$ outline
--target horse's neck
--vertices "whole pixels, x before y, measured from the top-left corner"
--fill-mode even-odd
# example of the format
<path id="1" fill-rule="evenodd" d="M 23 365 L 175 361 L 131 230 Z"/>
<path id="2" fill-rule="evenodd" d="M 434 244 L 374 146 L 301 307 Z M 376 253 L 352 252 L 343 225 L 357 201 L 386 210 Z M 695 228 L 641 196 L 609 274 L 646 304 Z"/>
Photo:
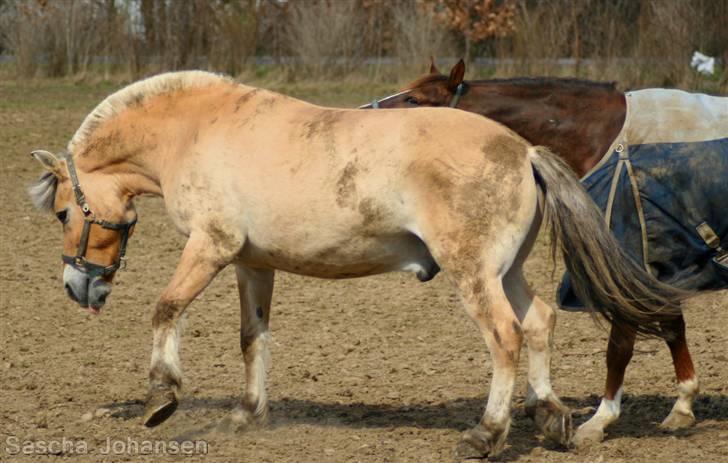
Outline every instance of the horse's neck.
<path id="1" fill-rule="evenodd" d="M 161 188 L 160 175 L 163 168 L 162 160 L 159 154 L 159 147 L 163 145 L 154 133 L 139 130 L 137 126 L 125 127 L 114 123 L 106 130 L 100 130 L 83 146 L 79 150 L 74 157 L 78 169 L 87 174 L 91 173 L 114 176 L 115 180 L 120 186 L 122 190 L 132 196 L 147 194 L 161 196 Z"/>
<path id="2" fill-rule="evenodd" d="M 286 98 L 274 93 L 240 85 L 224 85 L 195 88 L 191 88 L 184 92 L 158 96 L 141 107 L 130 107 L 94 131 L 90 138 L 77 148 L 75 159 L 79 168 L 84 172 L 95 172 L 114 175 L 124 190 L 133 196 L 142 194 L 163 195 L 162 186 L 168 182 L 173 182 L 184 156 L 190 155 L 198 141 L 198 135 L 216 124 L 221 117 L 229 117 L 234 114 L 240 117 L 255 117 L 260 105 L 272 106 L 272 100 Z M 246 111 L 251 114 L 247 116 L 240 116 Z"/>
<path id="3" fill-rule="evenodd" d="M 580 177 L 587 173 L 600 160 L 619 133 L 624 123 L 626 108 L 624 96 L 621 92 L 598 89 L 591 93 L 580 93 L 577 97 L 567 92 L 545 92 L 541 94 L 512 87 L 505 87 L 501 84 L 490 85 L 486 82 L 472 83 L 470 98 L 464 99 L 461 109 L 476 112 L 504 124 L 533 144 L 547 146 L 565 160 Z"/>

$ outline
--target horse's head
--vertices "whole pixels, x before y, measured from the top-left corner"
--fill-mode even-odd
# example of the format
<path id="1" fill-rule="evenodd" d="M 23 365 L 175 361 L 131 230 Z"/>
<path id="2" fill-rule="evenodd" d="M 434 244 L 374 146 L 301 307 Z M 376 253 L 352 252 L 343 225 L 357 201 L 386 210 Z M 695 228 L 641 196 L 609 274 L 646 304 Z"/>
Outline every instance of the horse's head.
<path id="1" fill-rule="evenodd" d="M 50 152 L 40 150 L 32 152 L 32 156 L 41 163 L 47 171 L 29 191 L 36 207 L 55 214 L 63 228 L 63 258 L 64 266 L 63 279 L 66 292 L 70 298 L 93 313 L 99 312 L 111 290 L 111 283 L 115 273 L 123 264 L 127 240 L 133 231 L 136 215 L 130 195 L 121 190 L 114 175 L 96 173 L 87 173 L 77 169 L 71 155 L 56 156 Z"/>
<path id="2" fill-rule="evenodd" d="M 405 87 L 401 92 L 375 101 L 359 108 L 410 108 L 424 106 L 448 106 L 455 107 L 464 90 L 463 80 L 465 71 L 465 62 L 461 59 L 452 69 L 449 76 L 442 75 L 432 60 L 430 68 L 430 73 L 414 81 Z"/>

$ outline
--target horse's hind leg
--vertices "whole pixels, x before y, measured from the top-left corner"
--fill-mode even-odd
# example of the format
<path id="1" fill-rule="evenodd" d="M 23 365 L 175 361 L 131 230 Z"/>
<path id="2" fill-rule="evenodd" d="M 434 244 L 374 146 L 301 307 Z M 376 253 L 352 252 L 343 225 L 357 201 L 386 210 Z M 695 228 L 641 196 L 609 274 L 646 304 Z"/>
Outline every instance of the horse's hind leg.
<path id="1" fill-rule="evenodd" d="M 245 426 L 251 424 L 264 424 L 267 418 L 268 411 L 266 391 L 266 371 L 269 360 L 268 342 L 269 338 L 268 327 L 272 294 L 274 282 L 274 270 L 252 269 L 242 265 L 237 265 L 236 269 L 241 309 L 240 344 L 245 364 L 245 373 L 246 377 L 245 394 L 242 401 L 242 408 L 233 414 L 233 418 L 236 423 Z"/>
<path id="2" fill-rule="evenodd" d="M 603 441 L 605 428 L 613 423 L 619 418 L 621 411 L 622 386 L 626 369 L 632 358 L 636 335 L 635 331 L 613 325 L 611 329 L 606 355 L 607 373 L 605 392 L 597 412 L 586 422 L 577 429 L 573 441 L 578 448 Z"/>
<path id="3" fill-rule="evenodd" d="M 505 291 L 520 321 L 527 344 L 529 361 L 528 374 L 528 394 L 525 405 L 527 414 L 532 417 L 537 425 L 547 438 L 565 447 L 569 445 L 572 435 L 572 423 L 571 412 L 553 392 L 550 379 L 550 373 L 552 338 L 556 317 L 553 308 L 534 295 L 523 277 L 521 267 L 513 267 L 504 278 Z"/>
<path id="4" fill-rule="evenodd" d="M 467 313 L 479 328 L 490 351 L 494 369 L 486 410 L 478 425 L 463 434 L 461 444 L 458 449 L 458 454 L 462 457 L 470 457 L 497 456 L 503 449 L 510 425 L 511 402 L 522 340 L 522 331 L 518 320 L 505 294 L 500 277 L 492 274 L 476 280 L 467 279 L 458 284 Z"/>
<path id="5" fill-rule="evenodd" d="M 685 322 L 682 315 L 673 321 L 660 324 L 667 331 L 671 331 L 675 337 L 667 343 L 671 353 L 678 385 L 679 396 L 670 413 L 661 424 L 664 429 L 678 429 L 691 426 L 696 421 L 692 409 L 692 403 L 699 390 L 699 386 L 693 363 L 687 345 L 685 330 Z"/>
<path id="6" fill-rule="evenodd" d="M 607 352 L 607 365 L 608 369 L 605 394 L 595 415 L 578 428 L 573 441 L 579 447 L 603 441 L 605 428 L 619 419 L 621 411 L 622 386 L 626 369 L 632 357 L 636 336 L 633 331 L 612 326 Z M 698 382 L 686 342 L 684 318 L 680 317 L 671 322 L 661 324 L 663 328 L 674 333 L 674 339 L 667 342 L 671 352 L 678 382 L 679 396 L 671 412 L 661 425 L 668 429 L 676 429 L 691 426 L 695 420 L 692 410 L 692 400 L 698 392 Z"/>

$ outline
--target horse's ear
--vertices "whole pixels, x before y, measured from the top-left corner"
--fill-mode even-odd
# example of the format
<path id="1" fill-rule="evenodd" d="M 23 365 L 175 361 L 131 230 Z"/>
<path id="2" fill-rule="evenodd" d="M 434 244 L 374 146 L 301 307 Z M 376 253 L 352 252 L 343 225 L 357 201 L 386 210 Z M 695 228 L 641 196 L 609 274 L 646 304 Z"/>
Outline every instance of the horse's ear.
<path id="1" fill-rule="evenodd" d="M 461 58 L 456 65 L 452 69 L 448 79 L 448 89 L 451 91 L 455 91 L 458 86 L 463 82 L 465 70 L 465 62 Z"/>
<path id="2" fill-rule="evenodd" d="M 430 74 L 441 74 L 440 70 L 438 69 L 436 65 L 434 56 L 431 55 L 430 58 Z"/>
<path id="3" fill-rule="evenodd" d="M 64 176 L 65 172 L 63 168 L 64 161 L 63 161 L 57 157 L 52 153 L 44 150 L 36 150 L 31 153 L 31 156 L 37 160 L 45 169 L 52 173 L 57 177 L 61 178 Z"/>

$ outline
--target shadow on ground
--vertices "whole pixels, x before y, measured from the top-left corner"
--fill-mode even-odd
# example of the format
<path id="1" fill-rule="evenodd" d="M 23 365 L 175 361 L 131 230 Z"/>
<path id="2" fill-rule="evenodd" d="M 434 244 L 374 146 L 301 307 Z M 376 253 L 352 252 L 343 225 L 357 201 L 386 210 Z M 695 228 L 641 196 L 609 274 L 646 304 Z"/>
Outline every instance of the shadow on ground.
<path id="1" fill-rule="evenodd" d="M 269 429 L 274 431 L 279 427 L 303 424 L 320 426 L 366 428 L 411 427 L 430 429 L 450 429 L 461 432 L 475 425 L 484 407 L 486 397 L 472 397 L 446 402 L 427 404 L 397 405 L 358 403 L 341 404 L 285 398 L 271 402 Z M 657 426 L 669 412 L 674 402 L 674 397 L 655 395 L 626 395 L 623 400 L 622 419 L 608 430 L 608 439 L 650 437 L 686 437 L 710 429 L 709 425 L 672 432 L 663 430 Z M 219 431 L 218 423 L 225 419 L 238 403 L 238 397 L 230 396 L 217 398 L 183 398 L 180 404 L 177 421 L 200 411 L 220 412 L 218 418 L 205 425 L 189 429 L 175 438 L 179 440 L 198 438 L 211 432 Z M 507 448 L 500 460 L 513 460 L 539 446 L 544 446 L 551 450 L 559 450 L 557 446 L 542 441 L 530 419 L 525 416 L 522 405 L 516 404 Z M 700 395 L 696 401 L 694 409 L 698 422 L 707 420 L 728 421 L 728 395 Z M 143 413 L 143 403 L 140 399 L 103 405 L 112 411 L 111 416 L 125 420 L 139 420 Z M 564 402 L 575 411 L 575 427 L 587 420 L 599 402 L 597 395 L 584 398 L 563 398 Z"/>

